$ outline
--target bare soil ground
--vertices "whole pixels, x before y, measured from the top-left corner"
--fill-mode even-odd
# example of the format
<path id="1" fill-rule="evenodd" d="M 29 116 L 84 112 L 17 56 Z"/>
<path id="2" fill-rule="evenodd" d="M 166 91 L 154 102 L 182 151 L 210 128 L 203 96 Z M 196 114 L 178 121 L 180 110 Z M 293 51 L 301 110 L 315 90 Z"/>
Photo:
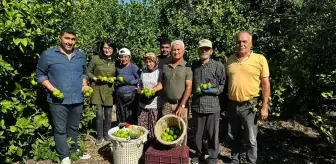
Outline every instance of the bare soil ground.
<path id="1" fill-rule="evenodd" d="M 335 145 L 331 145 L 312 128 L 301 124 L 298 122 L 291 120 L 287 120 L 283 121 L 268 121 L 259 127 L 258 140 L 258 164 L 332 164 L 336 163 L 336 152 Z M 91 136 L 86 141 L 88 153 L 92 156 L 89 160 L 79 160 L 74 162 L 74 164 L 106 164 L 113 163 L 112 151 L 107 143 L 101 146 L 95 146 L 95 137 Z M 221 119 L 220 142 L 220 151 L 218 164 L 228 163 L 230 158 L 230 150 L 228 145 L 226 123 L 225 119 Z M 188 131 L 189 137 L 188 144 L 190 147 L 190 157 L 193 158 L 193 147 L 192 141 L 194 137 L 192 132 L 193 130 L 191 126 Z M 49 161 L 36 161 L 30 160 L 26 163 L 37 164 L 49 164 L 53 162 Z M 242 162 L 246 163 L 244 151 L 242 149 Z M 112 120 L 116 120 L 114 115 Z"/>

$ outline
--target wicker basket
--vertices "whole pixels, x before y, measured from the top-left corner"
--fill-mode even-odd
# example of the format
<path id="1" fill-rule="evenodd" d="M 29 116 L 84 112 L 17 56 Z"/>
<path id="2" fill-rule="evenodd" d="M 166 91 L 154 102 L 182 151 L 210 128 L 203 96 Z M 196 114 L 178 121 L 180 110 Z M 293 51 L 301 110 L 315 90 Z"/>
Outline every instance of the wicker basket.
<path id="1" fill-rule="evenodd" d="M 158 120 L 154 128 L 155 138 L 156 136 L 157 141 L 165 145 L 169 146 L 174 147 L 182 145 L 184 138 L 184 137 L 186 134 L 186 130 L 187 128 L 185 123 L 183 119 L 182 118 L 172 114 L 170 114 L 164 116 Z M 161 139 L 161 135 L 165 130 L 168 126 L 169 127 L 172 126 L 178 126 L 182 133 L 176 140 L 170 142 L 164 141 Z"/>
<path id="2" fill-rule="evenodd" d="M 108 131 L 108 134 L 110 138 L 111 144 L 111 148 L 113 156 L 113 163 L 116 164 L 138 164 L 141 157 L 143 153 L 144 144 L 147 140 L 148 130 L 143 127 L 139 126 L 136 127 L 143 129 L 145 134 L 136 139 L 131 139 L 119 138 L 112 135 L 115 132 L 120 128 L 117 127 L 113 128 Z M 131 125 L 134 126 L 136 125 Z"/>

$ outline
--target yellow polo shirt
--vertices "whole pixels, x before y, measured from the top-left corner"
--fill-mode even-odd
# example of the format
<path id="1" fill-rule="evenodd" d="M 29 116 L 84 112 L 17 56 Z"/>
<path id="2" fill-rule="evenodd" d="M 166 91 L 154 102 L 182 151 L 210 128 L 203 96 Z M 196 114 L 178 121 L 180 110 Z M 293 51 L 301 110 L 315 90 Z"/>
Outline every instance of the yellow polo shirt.
<path id="1" fill-rule="evenodd" d="M 259 96 L 260 92 L 260 85 L 262 77 L 269 77 L 269 69 L 268 64 L 266 59 L 263 55 L 255 53 L 251 53 L 248 58 L 247 58 L 239 62 L 235 55 L 231 55 L 228 59 L 227 63 L 226 63 L 228 79 L 228 95 L 229 99 L 236 101 L 241 102 L 249 100 L 253 97 Z"/>

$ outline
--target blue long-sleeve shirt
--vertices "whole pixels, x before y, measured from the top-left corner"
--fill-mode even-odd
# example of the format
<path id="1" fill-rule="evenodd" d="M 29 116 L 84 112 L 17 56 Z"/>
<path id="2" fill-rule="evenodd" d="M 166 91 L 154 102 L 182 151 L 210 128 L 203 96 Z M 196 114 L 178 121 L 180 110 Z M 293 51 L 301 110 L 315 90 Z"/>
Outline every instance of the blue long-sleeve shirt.
<path id="1" fill-rule="evenodd" d="M 116 72 L 117 76 L 123 76 L 123 78 L 129 83 L 126 85 L 118 85 L 117 88 L 117 92 L 123 93 L 121 92 L 127 92 L 134 91 L 137 87 L 138 81 L 139 83 L 140 74 L 140 70 L 135 64 L 131 63 L 129 65 L 125 66 L 121 66 L 117 67 L 117 68 Z"/>
<path id="2" fill-rule="evenodd" d="M 36 70 L 37 82 L 41 83 L 46 80 L 49 80 L 52 85 L 56 88 L 60 90 L 64 95 L 64 100 L 59 100 L 53 97 L 51 93 L 48 92 L 47 101 L 51 103 L 64 104 L 75 104 L 83 102 L 82 88 L 83 82 L 83 78 L 88 79 L 86 63 L 86 56 L 81 52 L 77 50 L 74 50 L 71 60 L 67 59 L 69 58 L 61 52 L 59 47 L 56 48 L 48 49 L 41 54 Z"/>

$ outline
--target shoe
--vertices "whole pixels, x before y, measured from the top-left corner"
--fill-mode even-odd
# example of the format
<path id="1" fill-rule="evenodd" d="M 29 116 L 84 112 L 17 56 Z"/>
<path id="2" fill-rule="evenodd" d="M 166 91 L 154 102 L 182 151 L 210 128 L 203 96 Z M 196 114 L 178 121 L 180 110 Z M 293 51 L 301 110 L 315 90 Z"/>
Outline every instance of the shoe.
<path id="1" fill-rule="evenodd" d="M 96 145 L 98 146 L 103 144 L 104 140 L 104 138 L 100 138 L 102 139 L 96 139 Z"/>
<path id="2" fill-rule="evenodd" d="M 89 154 L 80 152 L 80 151 L 78 148 L 77 151 L 79 154 L 79 159 L 85 160 L 91 158 L 91 156 Z"/>
<path id="3" fill-rule="evenodd" d="M 191 159 L 191 164 L 199 164 L 199 161 L 198 157 L 195 157 Z"/>
<path id="4" fill-rule="evenodd" d="M 61 164 L 71 164 L 71 161 L 69 157 L 65 157 L 67 158 L 63 158 L 61 162 Z"/>

